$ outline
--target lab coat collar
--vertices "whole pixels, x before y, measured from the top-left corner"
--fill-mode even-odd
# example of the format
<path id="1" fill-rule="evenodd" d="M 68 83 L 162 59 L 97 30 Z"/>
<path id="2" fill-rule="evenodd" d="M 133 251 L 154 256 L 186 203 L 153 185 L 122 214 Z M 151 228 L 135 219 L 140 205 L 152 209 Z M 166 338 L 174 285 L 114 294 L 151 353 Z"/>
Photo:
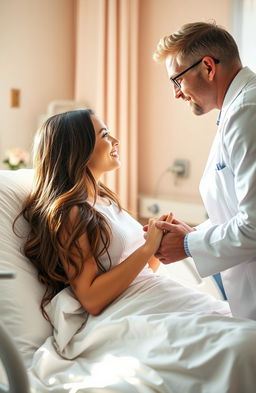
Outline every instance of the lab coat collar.
<path id="1" fill-rule="evenodd" d="M 225 116 L 225 114 L 232 103 L 237 97 L 248 82 L 256 76 L 254 72 L 253 72 L 247 67 L 243 67 L 234 78 L 229 86 L 225 96 L 221 111 L 220 112 L 217 123 L 219 125 L 221 121 Z"/>

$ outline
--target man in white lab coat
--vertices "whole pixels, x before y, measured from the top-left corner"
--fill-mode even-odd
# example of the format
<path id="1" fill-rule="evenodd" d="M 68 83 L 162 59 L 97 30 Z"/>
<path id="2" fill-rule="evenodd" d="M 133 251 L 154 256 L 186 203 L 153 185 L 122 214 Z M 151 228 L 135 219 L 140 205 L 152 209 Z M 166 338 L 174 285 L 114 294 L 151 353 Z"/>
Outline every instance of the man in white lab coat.
<path id="1" fill-rule="evenodd" d="M 200 192 L 209 217 L 207 221 L 195 229 L 176 220 L 172 223 L 158 222 L 158 227 L 166 231 L 157 256 L 163 263 L 171 263 L 182 259 L 187 256 L 192 256 L 199 273 L 203 277 L 220 272 L 225 290 L 233 316 L 256 319 L 256 75 L 246 67 L 242 67 L 236 43 L 229 33 L 215 24 L 202 22 L 186 24 L 177 32 L 160 40 L 154 55 L 155 60 L 165 62 L 169 78 L 173 86 L 175 98 L 188 101 L 194 114 L 201 115 L 215 108 L 220 110 L 216 135 L 200 185 Z"/>

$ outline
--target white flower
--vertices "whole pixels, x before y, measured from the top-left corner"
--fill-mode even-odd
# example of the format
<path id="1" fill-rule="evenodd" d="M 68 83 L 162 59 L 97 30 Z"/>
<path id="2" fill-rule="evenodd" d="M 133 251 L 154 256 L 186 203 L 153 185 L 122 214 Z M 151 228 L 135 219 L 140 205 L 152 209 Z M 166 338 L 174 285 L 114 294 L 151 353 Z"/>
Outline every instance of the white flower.
<path id="1" fill-rule="evenodd" d="M 26 166 L 26 164 L 28 164 L 30 156 L 28 152 L 27 151 L 20 148 L 11 148 L 7 150 L 5 154 L 5 158 L 4 163 L 8 164 L 11 169 L 14 169 L 11 167 L 15 167 L 15 169 L 17 169 L 22 165 Z"/>

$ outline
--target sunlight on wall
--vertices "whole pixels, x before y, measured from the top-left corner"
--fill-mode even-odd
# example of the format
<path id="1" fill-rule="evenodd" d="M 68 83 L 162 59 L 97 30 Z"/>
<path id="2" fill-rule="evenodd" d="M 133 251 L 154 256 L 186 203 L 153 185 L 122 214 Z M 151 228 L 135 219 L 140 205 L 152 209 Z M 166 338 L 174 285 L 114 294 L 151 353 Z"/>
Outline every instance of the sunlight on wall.
<path id="1" fill-rule="evenodd" d="M 256 58 L 254 48 L 255 48 L 256 32 L 256 0 L 235 0 L 232 2 L 233 12 L 233 33 L 238 45 L 240 52 L 242 62 L 244 66 L 247 66 L 256 72 Z"/>

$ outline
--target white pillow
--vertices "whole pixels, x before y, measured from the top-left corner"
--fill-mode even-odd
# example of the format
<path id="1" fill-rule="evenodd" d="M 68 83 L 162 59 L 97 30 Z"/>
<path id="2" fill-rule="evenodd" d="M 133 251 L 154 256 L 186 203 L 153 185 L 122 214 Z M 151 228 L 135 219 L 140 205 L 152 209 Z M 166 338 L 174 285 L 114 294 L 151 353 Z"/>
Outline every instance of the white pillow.
<path id="1" fill-rule="evenodd" d="M 34 351 L 43 343 L 48 336 L 52 334 L 52 329 L 50 323 L 45 320 L 41 313 L 40 304 L 44 291 L 44 286 L 38 282 L 36 270 L 22 252 L 24 240 L 15 235 L 12 229 L 12 223 L 20 211 L 24 200 L 30 191 L 33 177 L 33 170 L 25 169 L 14 171 L 0 170 L 0 271 L 10 271 L 15 273 L 15 279 L 0 279 L 0 315 L 1 321 L 6 327 L 16 344 L 21 355 L 25 362 L 26 366 L 30 365 Z M 27 236 L 29 226 L 22 216 L 16 223 L 17 233 Z"/>

